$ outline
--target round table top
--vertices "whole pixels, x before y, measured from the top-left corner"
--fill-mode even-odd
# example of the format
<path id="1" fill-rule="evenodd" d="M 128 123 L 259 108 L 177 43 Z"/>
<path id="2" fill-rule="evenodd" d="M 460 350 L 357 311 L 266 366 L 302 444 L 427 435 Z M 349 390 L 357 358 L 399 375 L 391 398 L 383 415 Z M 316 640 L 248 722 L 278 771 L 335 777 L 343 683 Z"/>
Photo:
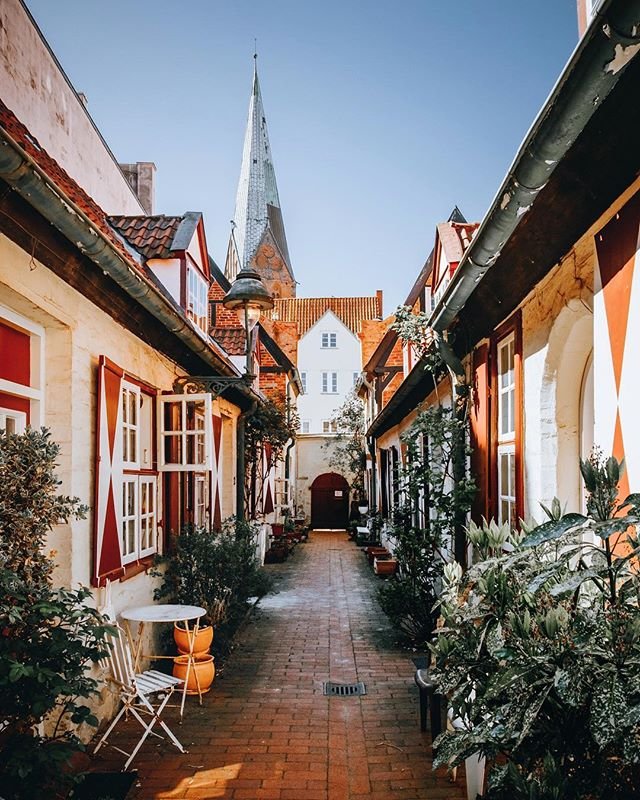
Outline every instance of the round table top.
<path id="1" fill-rule="evenodd" d="M 177 622 L 186 621 L 199 618 L 205 615 L 206 611 L 203 607 L 175 604 L 157 604 L 138 607 L 128 608 L 121 612 L 121 617 L 126 620 L 144 622 Z"/>

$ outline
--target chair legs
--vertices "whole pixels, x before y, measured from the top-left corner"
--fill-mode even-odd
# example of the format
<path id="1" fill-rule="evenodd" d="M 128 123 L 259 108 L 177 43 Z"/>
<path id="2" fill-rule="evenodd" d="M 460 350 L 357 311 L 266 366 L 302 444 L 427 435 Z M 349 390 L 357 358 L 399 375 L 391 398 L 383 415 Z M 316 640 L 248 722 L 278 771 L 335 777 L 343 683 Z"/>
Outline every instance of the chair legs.
<path id="1" fill-rule="evenodd" d="M 183 753 L 187 752 L 180 742 L 160 716 L 173 691 L 167 691 L 164 698 L 159 705 L 155 708 L 146 696 L 140 694 L 135 697 L 125 698 L 122 707 L 113 721 L 94 749 L 94 754 L 98 752 L 102 745 L 106 744 L 109 736 L 125 712 L 130 714 L 143 726 L 144 732 L 132 752 L 128 753 L 119 748 L 115 748 L 128 757 L 122 770 L 126 771 L 149 735 L 162 736 L 151 729 L 157 724 L 162 728 L 176 748 Z M 148 725 L 142 714 L 146 714 L 151 718 Z M 133 705 L 136 700 L 140 702 L 139 706 Z"/>

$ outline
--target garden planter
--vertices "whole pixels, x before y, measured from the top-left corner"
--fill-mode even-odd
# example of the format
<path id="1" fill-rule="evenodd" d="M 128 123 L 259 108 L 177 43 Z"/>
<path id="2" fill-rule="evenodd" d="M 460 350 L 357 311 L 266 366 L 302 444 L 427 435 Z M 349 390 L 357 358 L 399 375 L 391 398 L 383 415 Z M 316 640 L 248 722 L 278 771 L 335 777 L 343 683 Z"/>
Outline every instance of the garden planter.
<path id="1" fill-rule="evenodd" d="M 375 574 L 384 577 L 395 575 L 398 567 L 398 560 L 390 557 L 383 558 L 375 557 L 373 566 Z"/>
<path id="2" fill-rule="evenodd" d="M 186 693 L 190 695 L 198 694 L 198 686 L 201 694 L 209 691 L 215 676 L 215 670 L 214 657 L 210 655 L 201 655 L 199 656 L 194 656 L 194 662 L 189 670 Z M 173 676 L 185 682 L 187 674 L 188 656 L 182 655 L 174 658 Z"/>
<path id="3" fill-rule="evenodd" d="M 195 640 L 193 651 L 194 655 L 204 655 L 208 654 L 214 635 L 214 631 L 212 626 L 201 626 L 198 630 Z M 174 640 L 180 654 L 188 654 L 189 650 L 189 639 L 185 628 L 176 623 L 174 626 Z"/>
<path id="4" fill-rule="evenodd" d="M 465 768 L 466 782 L 467 800 L 476 800 L 478 795 L 482 796 L 484 791 L 484 776 L 486 759 L 478 754 L 475 754 L 465 759 Z"/>
<path id="5" fill-rule="evenodd" d="M 386 557 L 390 557 L 390 553 L 386 547 L 374 546 L 368 546 L 365 551 L 370 565 L 373 566 L 376 558 Z"/>

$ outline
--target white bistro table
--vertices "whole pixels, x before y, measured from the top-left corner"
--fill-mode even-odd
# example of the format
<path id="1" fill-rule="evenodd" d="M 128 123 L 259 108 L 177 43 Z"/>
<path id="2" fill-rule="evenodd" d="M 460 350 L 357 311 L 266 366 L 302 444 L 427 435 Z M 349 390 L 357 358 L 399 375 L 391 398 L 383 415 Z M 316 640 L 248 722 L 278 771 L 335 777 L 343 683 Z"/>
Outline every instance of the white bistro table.
<path id="1" fill-rule="evenodd" d="M 193 651 L 196 636 L 198 632 L 200 620 L 206 613 L 203 607 L 175 604 L 156 604 L 125 609 L 120 615 L 126 624 L 126 629 L 132 652 L 134 663 L 134 672 L 140 672 L 140 659 L 144 656 L 152 659 L 171 658 L 174 656 L 146 654 L 142 652 L 143 635 L 146 624 L 167 623 L 184 623 L 189 643 L 189 648 L 186 673 L 182 693 L 182 698 L 180 706 L 180 717 L 183 717 L 190 670 L 194 670 L 199 699 L 199 703 L 202 704 L 202 695 L 195 666 Z M 137 623 L 137 629 L 134 636 L 132 630 L 132 623 Z"/>

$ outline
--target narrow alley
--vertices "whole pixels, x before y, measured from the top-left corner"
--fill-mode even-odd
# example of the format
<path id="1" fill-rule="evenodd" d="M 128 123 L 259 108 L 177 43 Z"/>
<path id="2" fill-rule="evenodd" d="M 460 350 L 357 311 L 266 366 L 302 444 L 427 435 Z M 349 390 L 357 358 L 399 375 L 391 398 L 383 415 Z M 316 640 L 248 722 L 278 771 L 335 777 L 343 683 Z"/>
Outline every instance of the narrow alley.
<path id="1" fill-rule="evenodd" d="M 431 771 L 431 735 L 419 733 L 418 698 L 413 679 L 415 667 L 409 654 L 394 646 L 389 625 L 374 599 L 378 580 L 370 574 L 361 551 L 342 533 L 313 533 L 308 543 L 300 546 L 286 564 L 267 567 L 276 578 L 276 593 L 264 599 L 238 639 L 238 644 L 201 708 L 191 699 L 183 726 L 173 726 L 189 753 L 183 756 L 159 739 L 146 745 L 133 766 L 139 770 L 138 784 L 128 797 L 138 800 L 158 798 L 228 798 L 236 800 L 342 800 L 358 798 L 376 800 L 445 800 L 464 797 L 464 776 L 459 773 L 456 785 L 441 771 Z M 323 697 L 323 681 L 362 682 L 367 686 L 365 697 Z M 116 769 L 123 756 L 109 749 L 94 768 Z M 122 743 L 129 727 L 124 724 L 119 735 Z"/>

